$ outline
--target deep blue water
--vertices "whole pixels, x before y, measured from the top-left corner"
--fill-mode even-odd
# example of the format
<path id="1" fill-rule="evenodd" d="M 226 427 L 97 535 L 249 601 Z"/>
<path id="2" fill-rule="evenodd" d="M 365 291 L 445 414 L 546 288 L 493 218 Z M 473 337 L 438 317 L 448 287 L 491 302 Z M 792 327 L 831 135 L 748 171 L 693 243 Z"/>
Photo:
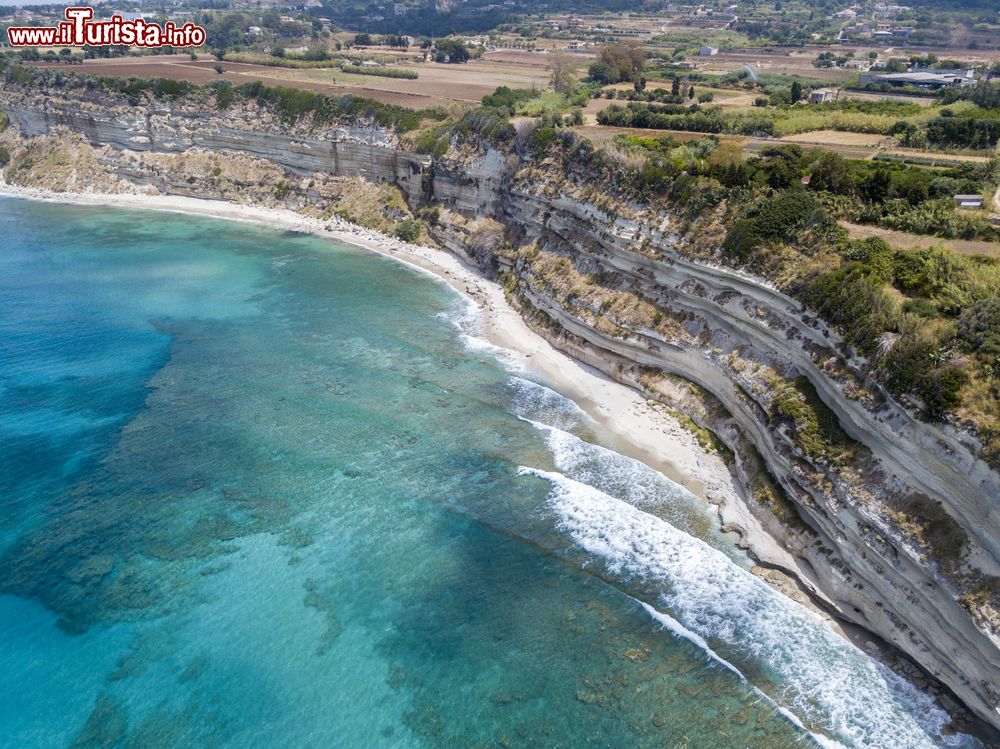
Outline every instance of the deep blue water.
<path id="1" fill-rule="evenodd" d="M 53 205 L 0 198 L 0 674 L 0 745 L 12 747 L 791 747 L 835 739 L 850 747 L 935 746 L 943 715 L 931 702 L 833 634 L 824 622 L 761 584 L 705 504 L 652 469 L 600 446 L 601 434 L 573 404 L 467 343 L 464 302 L 433 279 L 384 258 L 327 241 L 238 224 L 169 214 Z"/>

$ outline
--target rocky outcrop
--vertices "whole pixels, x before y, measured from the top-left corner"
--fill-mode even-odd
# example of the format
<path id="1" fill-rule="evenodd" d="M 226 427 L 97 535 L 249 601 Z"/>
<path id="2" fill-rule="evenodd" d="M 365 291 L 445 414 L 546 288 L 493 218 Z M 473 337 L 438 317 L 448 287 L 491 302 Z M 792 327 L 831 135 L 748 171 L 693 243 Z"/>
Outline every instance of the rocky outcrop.
<path id="1" fill-rule="evenodd" d="M 251 160 L 260 180 L 278 178 L 274 167 L 306 184 L 293 195 L 297 209 L 329 197 L 312 175 L 360 176 L 398 186 L 412 208 L 435 206 L 445 209 L 432 224 L 438 242 L 469 256 L 488 273 L 500 274 L 527 318 L 557 346 L 656 398 L 670 400 L 657 380 L 666 372 L 697 384 L 715 400 L 714 416 L 692 411 L 692 417 L 715 432 L 741 458 L 734 464 L 751 510 L 801 563 L 797 573 L 842 617 L 894 644 L 943 684 L 983 721 L 1000 729 L 1000 646 L 993 603 L 995 577 L 1000 576 L 1000 476 L 978 457 L 975 438 L 950 426 L 926 423 L 883 391 L 835 332 L 761 278 L 691 258 L 665 213 L 619 200 L 613 214 L 596 204 L 588 191 L 560 173 L 525 178 L 517 158 L 497 150 L 455 145 L 446 157 L 433 160 L 404 151 L 395 136 L 372 124 L 348 124 L 316 130 L 300 124 L 292 127 L 250 104 L 208 114 L 205 107 L 161 101 L 130 108 L 85 92 L 40 97 L 0 90 L 0 106 L 28 137 L 66 126 L 107 151 L 98 160 L 117 177 L 170 193 L 194 190 L 150 156 L 137 159 L 126 154 L 227 153 Z M 808 443 L 784 400 L 828 416 L 825 432 Z M 910 517 L 934 518 L 935 534 L 913 533 Z M 767 474 L 777 493 L 754 491 L 756 479 Z"/>

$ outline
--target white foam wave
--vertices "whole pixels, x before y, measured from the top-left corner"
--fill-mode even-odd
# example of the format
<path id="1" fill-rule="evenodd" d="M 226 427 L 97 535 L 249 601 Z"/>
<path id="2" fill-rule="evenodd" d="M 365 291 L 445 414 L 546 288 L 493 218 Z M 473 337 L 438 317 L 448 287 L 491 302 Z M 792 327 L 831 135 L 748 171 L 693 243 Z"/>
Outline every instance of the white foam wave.
<path id="1" fill-rule="evenodd" d="M 750 684 L 742 672 L 715 652 L 703 638 L 685 627 L 678 621 L 642 601 L 636 601 L 653 619 L 677 636 L 688 640 L 704 651 L 708 657 L 736 675 L 763 699 L 773 706 L 775 710 L 791 723 L 810 735 L 820 746 L 829 749 L 845 749 L 841 743 L 823 735 L 809 732 L 799 718 L 788 710 L 777 703 L 755 686 Z"/>
<path id="2" fill-rule="evenodd" d="M 530 419 L 524 419 L 544 434 L 556 468 L 561 473 L 639 508 L 654 512 L 682 531 L 703 539 L 738 563 L 749 567 L 751 561 L 722 531 L 716 511 L 707 503 L 661 473 L 642 462 L 596 444 L 590 443 L 562 429 Z"/>
<path id="3" fill-rule="evenodd" d="M 494 357 L 511 373 L 526 371 L 527 365 L 525 357 L 516 351 L 493 344 L 480 335 L 484 318 L 484 313 L 481 307 L 468 296 L 461 294 L 457 297 L 462 309 L 437 313 L 437 317 L 448 321 L 458 330 L 460 341 L 468 351 L 487 354 Z"/>
<path id="4" fill-rule="evenodd" d="M 707 515 L 713 514 L 709 507 L 683 487 L 642 462 L 598 445 L 586 442 L 562 429 L 532 421 L 535 427 L 545 433 L 547 445 L 553 454 L 555 464 L 559 471 L 615 497 L 637 506 L 656 506 L 674 502 L 682 502 L 691 507 L 696 507 Z"/>
<path id="5" fill-rule="evenodd" d="M 507 386 L 514 396 L 509 407 L 511 412 L 525 420 L 542 428 L 551 426 L 563 430 L 567 430 L 593 426 L 593 421 L 574 401 L 543 385 L 521 377 L 513 376 L 508 381 Z"/>
<path id="6" fill-rule="evenodd" d="M 675 619 L 644 602 L 636 601 L 657 622 L 677 636 L 690 641 L 707 654 L 709 658 L 735 674 L 743 681 L 747 681 L 743 674 L 732 664 L 717 654 L 701 636 L 685 627 Z"/>
<path id="7" fill-rule="evenodd" d="M 484 353 L 493 357 L 499 361 L 508 372 L 524 372 L 527 368 L 527 363 L 524 356 L 516 351 L 498 346 L 478 336 L 463 331 L 458 337 L 467 350 L 478 353 Z"/>
<path id="8" fill-rule="evenodd" d="M 547 504 L 556 515 L 559 529 L 568 534 L 580 549 L 602 560 L 609 574 L 656 585 L 660 593 L 659 603 L 689 632 L 725 651 L 725 659 L 752 673 L 759 686 L 777 704 L 811 728 L 832 736 L 846 746 L 885 749 L 967 745 L 968 736 L 941 737 L 940 731 L 948 717 L 931 698 L 877 663 L 838 635 L 821 618 L 778 593 L 756 577 L 707 544 L 680 531 L 664 521 L 602 491 L 559 474 L 522 467 L 521 472 L 547 479 L 552 486 Z"/>

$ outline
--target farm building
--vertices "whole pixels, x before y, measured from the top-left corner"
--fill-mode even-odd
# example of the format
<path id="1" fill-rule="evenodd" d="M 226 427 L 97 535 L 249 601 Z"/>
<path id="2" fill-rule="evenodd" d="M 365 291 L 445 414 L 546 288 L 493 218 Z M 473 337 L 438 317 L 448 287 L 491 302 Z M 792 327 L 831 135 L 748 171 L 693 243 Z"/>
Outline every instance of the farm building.
<path id="1" fill-rule="evenodd" d="M 955 87 L 972 85 L 976 82 L 971 71 L 957 71 L 959 75 L 952 71 L 944 71 L 924 72 L 915 72 L 894 73 L 882 74 L 864 74 L 859 78 L 862 85 L 870 83 L 887 83 L 891 85 L 901 86 L 908 85 L 930 88 Z"/>
<path id="2" fill-rule="evenodd" d="M 827 88 L 815 89 L 809 93 L 808 102 L 811 104 L 819 104 L 835 100 L 836 98 L 836 91 Z"/>
<path id="3" fill-rule="evenodd" d="M 983 207 L 983 200 L 981 195 L 955 195 L 954 198 L 956 206 L 960 208 L 978 209 Z"/>

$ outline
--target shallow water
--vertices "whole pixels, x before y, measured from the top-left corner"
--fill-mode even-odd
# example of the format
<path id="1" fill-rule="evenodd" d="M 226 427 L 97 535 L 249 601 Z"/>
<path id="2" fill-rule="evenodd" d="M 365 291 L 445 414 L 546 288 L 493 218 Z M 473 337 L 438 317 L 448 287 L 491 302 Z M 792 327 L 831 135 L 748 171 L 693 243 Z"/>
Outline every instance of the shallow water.
<path id="1" fill-rule="evenodd" d="M 935 746 L 944 716 L 933 704 L 834 635 L 824 622 L 765 586 L 704 504 L 658 472 L 600 446 L 600 431 L 571 403 L 468 343 L 465 305 L 440 283 L 390 260 L 314 238 L 201 218 L 0 199 L 0 632 L 0 744 L 36 747 L 791 747 L 833 742 L 860 747 Z"/>

